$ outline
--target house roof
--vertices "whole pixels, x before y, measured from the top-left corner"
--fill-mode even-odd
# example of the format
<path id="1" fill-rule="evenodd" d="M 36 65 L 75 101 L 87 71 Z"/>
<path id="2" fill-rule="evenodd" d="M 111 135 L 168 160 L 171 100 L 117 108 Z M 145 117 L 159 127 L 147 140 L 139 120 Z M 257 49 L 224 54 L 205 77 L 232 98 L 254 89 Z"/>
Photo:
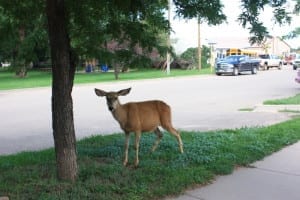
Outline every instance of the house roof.
<path id="1" fill-rule="evenodd" d="M 249 49 L 256 48 L 260 48 L 260 45 L 255 44 L 253 45 L 250 44 L 249 39 L 248 37 L 233 37 L 235 36 L 229 37 L 223 37 L 221 36 L 219 37 L 212 38 L 212 41 L 217 44 L 215 44 L 215 48 L 223 49 L 230 48 Z M 279 40 L 289 47 L 291 46 L 286 43 L 286 42 L 278 37 L 275 37 Z M 267 40 L 267 41 L 271 39 L 272 39 L 272 37 Z"/>
<path id="2" fill-rule="evenodd" d="M 251 43 L 250 45 L 249 40 L 247 37 L 223 37 L 219 36 L 221 37 L 216 37 L 211 40 L 215 43 L 215 48 L 225 49 L 228 48 L 237 48 L 242 49 L 251 47 Z"/>

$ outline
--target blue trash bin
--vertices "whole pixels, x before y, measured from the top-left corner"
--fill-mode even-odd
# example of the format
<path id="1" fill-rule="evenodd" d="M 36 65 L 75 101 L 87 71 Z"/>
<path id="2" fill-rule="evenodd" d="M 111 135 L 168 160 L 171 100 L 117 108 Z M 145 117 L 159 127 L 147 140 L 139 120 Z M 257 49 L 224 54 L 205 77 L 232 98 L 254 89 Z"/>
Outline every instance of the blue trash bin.
<path id="1" fill-rule="evenodd" d="M 85 71 L 87 73 L 93 72 L 92 71 L 92 64 L 91 66 L 90 64 L 86 66 Z"/>
<path id="2" fill-rule="evenodd" d="M 101 71 L 103 72 L 107 72 L 108 70 L 108 66 L 104 64 L 102 64 L 101 67 Z"/>

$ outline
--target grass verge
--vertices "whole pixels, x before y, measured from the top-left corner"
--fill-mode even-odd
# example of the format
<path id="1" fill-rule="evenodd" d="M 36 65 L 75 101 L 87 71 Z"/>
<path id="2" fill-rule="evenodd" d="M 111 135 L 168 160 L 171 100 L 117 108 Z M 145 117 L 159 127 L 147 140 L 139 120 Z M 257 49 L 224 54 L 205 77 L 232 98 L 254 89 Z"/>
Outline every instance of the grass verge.
<path id="1" fill-rule="evenodd" d="M 280 112 L 291 113 L 296 114 L 300 114 L 300 111 L 298 110 L 284 109 L 277 111 Z"/>
<path id="2" fill-rule="evenodd" d="M 254 110 L 254 108 L 241 108 L 237 110 L 240 111 L 250 112 Z"/>
<path id="3" fill-rule="evenodd" d="M 185 153 L 180 155 L 175 138 L 166 133 L 158 148 L 154 153 L 149 153 L 155 138 L 154 134 L 144 134 L 141 139 L 140 152 L 140 165 L 137 169 L 122 166 L 124 137 L 121 133 L 108 136 L 95 136 L 79 141 L 77 145 L 79 170 L 77 183 L 59 182 L 56 179 L 54 151 L 50 149 L 36 152 L 30 152 L 7 156 L 0 156 L 0 196 L 8 196 L 12 199 L 137 199 L 156 199 L 171 195 L 177 195 L 186 189 L 201 184 L 209 183 L 217 175 L 231 173 L 235 166 L 245 166 L 270 154 L 288 145 L 300 140 L 300 118 L 296 118 L 289 121 L 267 127 L 246 128 L 233 130 L 224 130 L 208 132 L 182 132 Z M 129 159 L 131 166 L 134 159 L 134 150 L 131 145 Z"/>
<path id="4" fill-rule="evenodd" d="M 264 101 L 263 104 L 266 105 L 299 105 L 300 103 L 300 94 L 299 94 L 295 95 L 296 96 L 281 99 L 269 100 Z"/>
<path id="5" fill-rule="evenodd" d="M 74 81 L 76 85 L 77 84 L 89 83 L 104 82 L 120 81 L 133 80 L 147 79 L 160 78 L 172 77 L 185 76 L 207 74 L 211 74 L 210 69 L 207 68 L 200 71 L 196 70 L 182 70 L 172 69 L 170 75 L 168 75 L 163 71 L 155 69 L 142 69 L 134 70 L 130 72 L 120 73 L 119 80 L 115 80 L 114 73 L 112 72 L 103 73 L 99 72 L 88 73 L 76 72 Z M 27 77 L 23 78 L 19 78 L 15 77 L 14 73 L 10 71 L 6 70 L 2 70 L 0 73 L 0 90 L 16 89 L 25 88 L 29 88 L 49 86 L 51 85 L 51 78 L 52 74 L 51 72 L 33 71 L 28 71 Z"/>

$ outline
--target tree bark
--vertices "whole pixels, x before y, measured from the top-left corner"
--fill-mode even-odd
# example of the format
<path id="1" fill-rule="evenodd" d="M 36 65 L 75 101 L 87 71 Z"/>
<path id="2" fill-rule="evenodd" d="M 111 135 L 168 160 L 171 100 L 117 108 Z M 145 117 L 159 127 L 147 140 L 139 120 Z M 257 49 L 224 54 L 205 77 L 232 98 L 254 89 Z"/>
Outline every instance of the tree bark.
<path id="1" fill-rule="evenodd" d="M 15 73 L 17 77 L 21 78 L 25 78 L 27 75 L 27 71 L 26 66 L 19 67 L 18 65 L 17 69 L 18 68 Z"/>
<path id="2" fill-rule="evenodd" d="M 201 52 L 202 54 L 201 50 L 202 52 L 201 45 L 201 20 L 199 15 L 198 17 L 198 70 L 200 71 L 202 67 L 202 57 Z"/>
<path id="3" fill-rule="evenodd" d="M 121 65 L 117 63 L 115 63 L 114 66 L 114 72 L 115 80 L 118 80 L 119 78 L 119 76 Z"/>
<path id="4" fill-rule="evenodd" d="M 64 0 L 47 0 L 47 5 L 46 9 L 48 22 L 48 29 L 51 49 L 52 71 L 52 122 L 57 168 L 57 173 L 58 179 L 62 180 L 75 181 L 77 176 L 76 140 L 74 127 L 73 112 L 72 92 L 75 69 L 75 65 L 73 57 L 71 54 L 70 40 L 67 28 L 67 22 L 68 18 Z"/>
<path id="5" fill-rule="evenodd" d="M 25 78 L 27 75 L 27 70 L 26 63 L 22 61 L 18 60 L 17 65 L 18 66 L 13 66 L 17 69 L 16 70 L 15 72 L 17 77 L 21 78 Z M 20 46 L 23 42 L 25 38 L 26 33 L 25 32 L 25 28 L 24 26 L 20 26 L 18 30 L 19 35 L 20 43 L 17 47 L 18 51 L 17 52 L 18 55 L 20 52 Z M 16 63 L 15 61 L 14 64 Z"/>

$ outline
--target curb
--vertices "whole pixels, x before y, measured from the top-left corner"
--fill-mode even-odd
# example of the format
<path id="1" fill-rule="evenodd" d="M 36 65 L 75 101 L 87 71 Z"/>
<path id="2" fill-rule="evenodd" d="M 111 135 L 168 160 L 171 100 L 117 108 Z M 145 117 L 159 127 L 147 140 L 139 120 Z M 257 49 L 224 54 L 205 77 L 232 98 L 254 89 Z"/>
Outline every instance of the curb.
<path id="1" fill-rule="evenodd" d="M 300 115 L 300 105 L 265 105 L 259 104 L 255 106 L 253 112 L 271 112 L 275 113 L 278 112 L 295 113 L 293 114 L 299 113 Z"/>

